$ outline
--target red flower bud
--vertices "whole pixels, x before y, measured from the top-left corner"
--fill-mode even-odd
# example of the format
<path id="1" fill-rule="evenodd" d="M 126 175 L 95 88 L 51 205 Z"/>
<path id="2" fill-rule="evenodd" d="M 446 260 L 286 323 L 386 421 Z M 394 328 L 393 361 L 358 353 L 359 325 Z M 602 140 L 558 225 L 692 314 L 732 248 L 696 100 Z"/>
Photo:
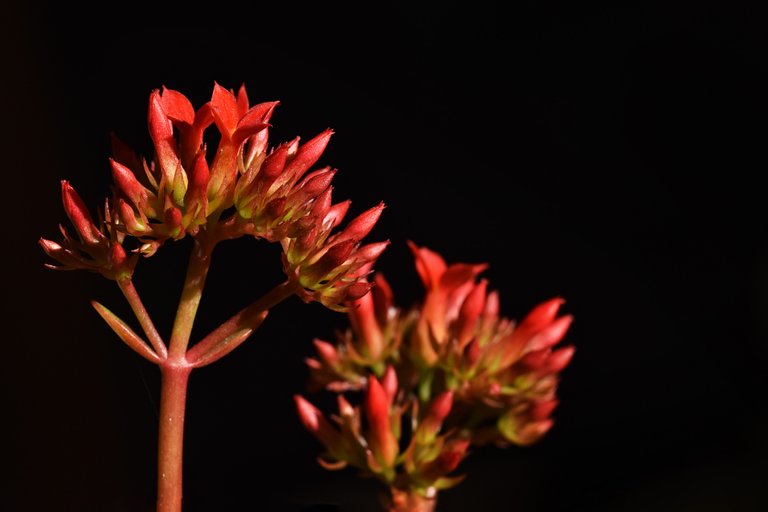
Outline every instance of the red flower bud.
<path id="1" fill-rule="evenodd" d="M 389 401 L 385 391 L 379 382 L 375 377 L 370 375 L 364 402 L 364 408 L 369 425 L 368 444 L 379 463 L 386 467 L 392 467 L 399 450 L 398 443 L 392 431 L 389 414 Z"/>
<path id="2" fill-rule="evenodd" d="M 433 399 L 429 409 L 428 418 L 438 424 L 442 423 L 446 417 L 447 417 L 451 410 L 453 402 L 453 391 L 445 391 Z"/>
<path id="3" fill-rule="evenodd" d="M 459 347 L 462 348 L 473 338 L 476 328 L 477 321 L 485 306 L 487 283 L 486 279 L 481 281 L 475 285 L 462 304 L 457 322 L 458 338 Z"/>
<path id="4" fill-rule="evenodd" d="M 62 181 L 61 185 L 63 206 L 67 215 L 84 243 L 91 245 L 97 245 L 103 241 L 104 237 L 94 224 L 85 204 L 78 194 L 70 185 L 68 181 Z"/>
<path id="5" fill-rule="evenodd" d="M 348 224 L 346 228 L 335 237 L 334 242 L 342 242 L 348 240 L 362 240 L 372 229 L 378 220 L 384 207 L 384 203 L 380 203 L 379 205 L 364 212 Z"/>
<path id="6" fill-rule="evenodd" d="M 149 192 L 138 180 L 131 170 L 115 160 L 110 159 L 113 179 L 117 187 L 123 194 L 138 209 L 144 211 L 146 215 L 154 217 L 155 213 L 148 204 L 147 200 Z"/>
<path id="7" fill-rule="evenodd" d="M 313 342 L 318 353 L 318 354 L 325 364 L 333 368 L 337 366 L 340 360 L 338 352 L 332 344 L 319 339 L 314 339 Z"/>
<path id="8" fill-rule="evenodd" d="M 163 108 L 162 101 L 159 91 L 155 90 L 150 97 L 149 113 L 148 118 L 150 134 L 155 146 L 156 156 L 163 175 L 169 183 L 173 183 L 173 178 L 179 163 L 179 158 L 171 122 Z"/>
<path id="9" fill-rule="evenodd" d="M 295 395 L 294 399 L 300 419 L 305 428 L 324 444 L 327 449 L 332 452 L 337 451 L 342 444 L 340 435 L 327 421 L 321 412 L 315 406 L 299 395 Z"/>
<path id="10" fill-rule="evenodd" d="M 351 203 L 349 200 L 348 200 L 332 205 L 323 219 L 323 226 L 327 226 L 330 229 L 339 225 L 346 214 Z"/>
<path id="11" fill-rule="evenodd" d="M 538 401 L 532 403 L 530 409 L 530 415 L 533 420 L 542 420 L 550 417 L 552 413 L 559 403 L 555 398 L 551 400 Z"/>
<path id="12" fill-rule="evenodd" d="M 340 303 L 345 304 L 359 299 L 366 295 L 370 290 L 372 285 L 370 283 L 363 281 L 359 281 L 346 287 L 344 294 L 342 299 L 340 299 Z"/>
<path id="13" fill-rule="evenodd" d="M 309 141 L 299 147 L 294 155 L 289 161 L 285 169 L 285 182 L 293 181 L 305 173 L 310 167 L 316 163 L 324 151 L 333 133 L 331 129 L 327 129 Z"/>
<path id="14" fill-rule="evenodd" d="M 548 348 L 555 345 L 560 342 L 565 335 L 573 320 L 572 315 L 566 315 L 554 321 L 532 337 L 529 343 L 529 350 L 539 350 L 544 348 Z"/>
<path id="15" fill-rule="evenodd" d="M 453 439 L 447 443 L 439 457 L 439 463 L 443 474 L 449 473 L 455 470 L 458 465 L 465 456 L 470 443 L 468 439 Z"/>
<path id="16" fill-rule="evenodd" d="M 302 203 L 319 195 L 328 188 L 337 171 L 335 170 L 326 168 L 315 172 L 307 176 L 296 188 L 292 196 L 296 196 L 296 201 Z"/>
<path id="17" fill-rule="evenodd" d="M 565 301 L 558 297 L 544 302 L 538 305 L 533 309 L 529 313 L 521 323 L 520 328 L 535 332 L 544 328 L 554 320 L 561 306 Z"/>
<path id="18" fill-rule="evenodd" d="M 193 164 L 189 185 L 186 192 L 184 201 L 186 211 L 190 217 L 187 222 L 194 225 L 204 224 L 207 213 L 207 206 L 208 202 L 207 193 L 207 188 L 210 178 L 210 174 L 207 161 L 205 157 L 205 146 L 196 154 Z"/>
<path id="19" fill-rule="evenodd" d="M 319 283 L 327 278 L 326 276 L 346 261 L 352 253 L 357 242 L 353 240 L 348 240 L 336 244 L 330 247 L 324 255 L 315 263 L 308 267 L 305 271 L 304 276 L 307 281 L 307 285 L 313 283 Z"/>
<path id="20" fill-rule="evenodd" d="M 570 362 L 576 349 L 572 346 L 567 346 L 559 349 L 552 352 L 545 364 L 546 369 L 548 373 L 557 373 L 563 370 Z"/>
<path id="21" fill-rule="evenodd" d="M 388 365 L 384 375 L 381 383 L 386 395 L 390 406 L 391 406 L 394 400 L 397 393 L 398 385 L 398 381 L 397 377 L 396 372 L 393 366 Z"/>
<path id="22" fill-rule="evenodd" d="M 383 334 L 374 314 L 374 309 L 373 298 L 371 294 L 366 294 L 355 302 L 354 306 L 350 311 L 348 315 L 353 329 L 358 337 L 362 342 L 362 347 L 358 350 L 373 363 L 377 362 L 383 349 Z"/>

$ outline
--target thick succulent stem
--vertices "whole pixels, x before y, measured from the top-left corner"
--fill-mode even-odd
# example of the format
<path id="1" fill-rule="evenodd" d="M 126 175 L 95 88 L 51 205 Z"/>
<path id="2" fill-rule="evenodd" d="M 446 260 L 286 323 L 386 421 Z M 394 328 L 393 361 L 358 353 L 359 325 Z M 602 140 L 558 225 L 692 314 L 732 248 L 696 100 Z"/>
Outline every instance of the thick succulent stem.
<path id="1" fill-rule="evenodd" d="M 159 422 L 158 451 L 158 489 L 157 512 L 180 512 L 182 500 L 182 472 L 185 407 L 188 380 L 191 369 L 187 364 L 175 364 L 167 362 L 161 365 L 161 373 L 162 377 Z"/>
<path id="2" fill-rule="evenodd" d="M 436 493 L 431 497 L 427 497 L 411 489 L 404 490 L 395 488 L 390 488 L 391 497 L 387 505 L 388 512 L 434 512 L 436 509 L 437 498 Z"/>

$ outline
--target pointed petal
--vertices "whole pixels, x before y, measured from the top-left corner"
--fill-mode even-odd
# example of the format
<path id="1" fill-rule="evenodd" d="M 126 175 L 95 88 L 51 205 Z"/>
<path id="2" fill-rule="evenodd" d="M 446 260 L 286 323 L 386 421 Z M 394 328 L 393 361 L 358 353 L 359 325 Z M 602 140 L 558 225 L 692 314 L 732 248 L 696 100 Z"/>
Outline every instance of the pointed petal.
<path id="1" fill-rule="evenodd" d="M 219 85 L 218 83 L 214 83 L 214 89 L 210 102 L 215 124 L 224 137 L 228 139 L 232 136 L 236 129 L 240 118 L 237 101 L 233 93 Z"/>
<path id="2" fill-rule="evenodd" d="M 426 289 L 433 289 L 438 285 L 440 278 L 446 270 L 447 266 L 443 258 L 438 254 L 425 247 L 419 247 L 409 240 L 408 243 L 409 247 L 414 254 L 416 267 L 419 274 Z"/>
<path id="3" fill-rule="evenodd" d="M 175 123 L 185 124 L 190 126 L 194 123 L 195 115 L 195 110 L 188 98 L 183 94 L 175 90 L 168 89 L 164 87 L 161 95 L 162 105 L 168 118 Z"/>
<path id="4" fill-rule="evenodd" d="M 241 116 L 248 110 L 249 106 L 249 101 L 246 89 L 244 82 L 239 89 L 237 95 L 237 99 L 238 109 Z"/>

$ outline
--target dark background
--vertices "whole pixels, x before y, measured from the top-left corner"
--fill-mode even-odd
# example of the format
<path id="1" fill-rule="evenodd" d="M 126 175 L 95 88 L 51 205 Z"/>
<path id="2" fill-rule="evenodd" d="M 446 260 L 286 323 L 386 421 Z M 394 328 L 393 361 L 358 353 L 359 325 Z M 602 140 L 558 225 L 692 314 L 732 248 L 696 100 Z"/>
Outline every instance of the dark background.
<path id="1" fill-rule="evenodd" d="M 556 426 L 540 445 L 529 449 L 477 449 L 465 464 L 467 482 L 442 495 L 439 511 L 752 511 L 768 509 L 765 374 L 768 364 L 768 211 L 761 173 L 766 172 L 766 42 L 763 17 L 734 3 L 671 5 L 518 1 L 502 9 L 488 2 L 444 2 L 345 6 L 212 2 L 201 10 L 129 3 L 85 9 L 73 4 L 6 7 L 2 17 L 4 133 L 2 386 L 4 443 L 1 509 L 17 511 L 133 511 L 153 509 L 157 370 L 125 348 L 89 308 L 93 297 L 129 317 L 114 284 L 92 275 L 45 271 L 37 237 L 56 238 L 56 224 L 64 220 L 58 180 L 68 178 L 94 208 L 109 191 L 108 134 L 112 131 L 147 155 L 146 104 L 149 91 L 162 85 L 184 91 L 198 107 L 208 99 L 214 80 L 233 89 L 245 81 L 253 101 L 280 100 L 271 141 L 310 137 L 329 125 L 337 131 L 322 162 L 338 167 L 336 198 L 354 198 L 353 215 L 383 199 L 389 206 L 371 237 L 394 242 L 378 266 L 392 280 L 403 306 L 419 299 L 420 288 L 404 243 L 408 238 L 440 251 L 451 261 L 489 261 L 487 276 L 502 295 L 503 313 L 518 318 L 539 301 L 560 293 L 577 320 L 567 340 L 579 349 L 563 380 Z M 185 510 L 336 510 L 374 510 L 376 486 L 351 472 L 327 473 L 313 462 L 320 446 L 300 428 L 290 396 L 303 390 L 311 339 L 345 325 L 344 317 L 294 299 L 276 309 L 256 337 L 217 365 L 194 373 L 191 381 L 186 442 Z M 278 248 L 243 240 L 218 248 L 196 333 L 203 334 L 280 279 Z M 182 241 L 141 263 L 135 279 L 163 333 L 168 331 L 189 245 Z"/>

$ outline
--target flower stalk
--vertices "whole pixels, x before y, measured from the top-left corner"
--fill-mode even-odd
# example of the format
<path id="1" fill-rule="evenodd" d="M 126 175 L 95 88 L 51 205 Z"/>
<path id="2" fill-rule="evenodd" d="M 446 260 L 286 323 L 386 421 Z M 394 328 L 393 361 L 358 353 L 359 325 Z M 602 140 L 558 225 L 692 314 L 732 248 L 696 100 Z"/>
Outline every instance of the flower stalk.
<path id="1" fill-rule="evenodd" d="M 159 417 L 158 452 L 158 487 L 157 512 L 181 512 L 182 494 L 182 473 L 184 429 L 187 388 L 191 369 L 188 365 L 171 364 L 167 362 L 161 365 L 161 393 Z"/>
<path id="2" fill-rule="evenodd" d="M 155 151 L 155 161 L 146 162 L 114 136 L 110 168 L 114 183 L 114 195 L 106 201 L 96 220 L 74 188 L 66 181 L 61 182 L 62 202 L 75 233 L 61 227 L 63 239 L 60 243 L 40 238 L 40 246 L 58 264 L 47 267 L 66 270 L 81 269 L 96 272 L 117 283 L 142 329 L 146 339 L 98 301 L 91 304 L 126 346 L 159 367 L 161 373 L 160 414 L 158 441 L 158 512 L 180 512 L 182 504 L 182 472 L 185 407 L 188 382 L 192 370 L 215 362 L 243 344 L 267 317 L 269 310 L 294 294 L 306 302 L 318 301 L 332 310 L 346 311 L 372 287 L 366 277 L 388 242 L 360 245 L 379 218 L 383 205 L 369 209 L 336 233 L 350 202 L 333 203 L 331 182 L 337 171 L 327 168 L 312 170 L 328 143 L 333 131 L 327 130 L 302 145 L 298 138 L 270 149 L 268 143 L 269 120 L 279 102 L 268 102 L 251 106 L 244 86 L 235 94 L 215 83 L 211 100 L 196 111 L 184 94 L 164 88 L 150 93 L 148 124 Z M 197 343 L 191 343 L 191 335 L 208 276 L 213 250 L 219 242 L 247 236 L 280 244 L 286 280 L 220 325 Z M 177 241 L 190 235 L 194 242 L 168 344 L 158 332 L 131 279 L 139 259 L 151 257 L 169 241 Z M 209 159 L 204 133 L 211 127 L 219 132 L 218 146 Z M 129 254 L 124 247 L 137 247 Z"/>

